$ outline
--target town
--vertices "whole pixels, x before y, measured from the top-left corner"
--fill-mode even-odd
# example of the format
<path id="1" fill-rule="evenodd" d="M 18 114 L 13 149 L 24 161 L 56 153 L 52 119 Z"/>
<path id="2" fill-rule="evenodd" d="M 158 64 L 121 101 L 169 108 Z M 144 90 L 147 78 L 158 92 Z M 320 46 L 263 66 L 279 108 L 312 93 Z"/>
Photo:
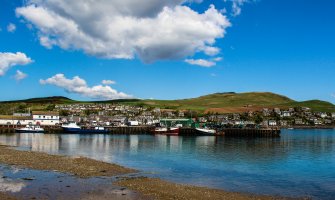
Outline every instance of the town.
<path id="1" fill-rule="evenodd" d="M 84 104 L 53 104 L 47 106 L 47 110 L 41 111 L 35 110 L 31 112 L 26 106 L 23 113 L 21 108 L 18 113 L 14 111 L 12 115 L 0 115 L 0 125 L 26 125 L 57 126 L 72 121 L 85 126 L 106 126 L 110 127 L 131 126 L 156 126 L 164 119 L 179 121 L 191 118 L 193 122 L 209 126 L 220 126 L 228 128 L 269 128 L 274 127 L 279 128 L 302 127 L 332 127 L 335 123 L 335 113 L 319 112 L 313 112 L 309 107 L 297 107 L 285 109 L 281 108 L 266 108 L 256 111 L 251 111 L 240 113 L 229 113 L 225 114 L 217 113 L 202 113 L 190 110 L 182 110 L 164 109 L 142 106 L 134 106 L 121 104 L 88 103 Z"/>

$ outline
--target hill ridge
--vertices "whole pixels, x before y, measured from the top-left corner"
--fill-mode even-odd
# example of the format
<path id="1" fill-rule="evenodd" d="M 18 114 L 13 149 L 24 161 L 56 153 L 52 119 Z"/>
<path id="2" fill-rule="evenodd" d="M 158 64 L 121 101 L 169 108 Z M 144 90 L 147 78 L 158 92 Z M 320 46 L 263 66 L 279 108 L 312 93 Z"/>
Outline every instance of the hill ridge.
<path id="1" fill-rule="evenodd" d="M 335 112 L 335 105 L 329 102 L 315 99 L 304 101 L 296 101 L 286 96 L 270 92 L 245 92 L 241 93 L 229 92 L 218 92 L 193 98 L 170 100 L 135 99 L 120 99 L 100 101 L 81 101 L 75 100 L 62 96 L 41 97 L 14 101 L 2 101 L 0 104 L 6 104 L 10 103 L 13 104 L 17 103 L 38 104 L 62 104 L 85 103 L 119 103 L 129 105 L 139 106 L 158 107 L 163 109 L 186 110 L 193 110 L 201 112 L 217 112 L 221 113 L 234 112 L 244 112 L 248 111 L 259 110 L 266 107 L 271 108 L 277 107 L 281 108 L 296 107 L 309 107 L 315 111 L 330 112 Z"/>

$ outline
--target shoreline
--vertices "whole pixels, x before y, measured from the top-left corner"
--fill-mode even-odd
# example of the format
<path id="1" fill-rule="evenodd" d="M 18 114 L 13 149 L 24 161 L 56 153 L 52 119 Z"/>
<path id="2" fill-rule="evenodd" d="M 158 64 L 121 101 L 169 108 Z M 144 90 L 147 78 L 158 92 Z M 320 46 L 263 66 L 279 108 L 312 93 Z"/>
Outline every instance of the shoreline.
<path id="1" fill-rule="evenodd" d="M 54 155 L 38 152 L 17 150 L 9 146 L 0 145 L 0 164 L 3 164 L 11 166 L 16 166 L 36 170 L 40 170 L 63 173 L 67 176 L 72 176 L 72 175 L 81 179 L 101 177 L 110 177 L 110 178 L 122 175 L 126 177 L 117 177 L 116 181 L 112 182 L 112 185 L 124 187 L 139 194 L 139 197 L 146 197 L 143 199 L 202 199 L 206 198 L 219 199 L 258 199 L 262 200 L 273 199 L 285 199 L 287 198 L 242 193 L 236 192 L 230 192 L 218 189 L 214 189 L 203 187 L 173 183 L 156 178 L 140 177 L 127 177 L 127 174 L 138 172 L 137 170 L 131 169 L 118 165 L 82 157 L 73 157 Z M 14 199 L 11 194 L 0 192 L 1 199 Z"/>

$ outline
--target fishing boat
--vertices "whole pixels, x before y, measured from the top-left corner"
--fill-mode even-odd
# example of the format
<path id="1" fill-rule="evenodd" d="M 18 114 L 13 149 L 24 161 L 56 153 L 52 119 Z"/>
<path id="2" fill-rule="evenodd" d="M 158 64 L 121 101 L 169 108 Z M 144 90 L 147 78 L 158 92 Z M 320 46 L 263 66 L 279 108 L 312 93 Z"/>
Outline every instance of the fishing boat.
<path id="1" fill-rule="evenodd" d="M 212 135 L 216 134 L 216 130 L 205 127 L 206 128 L 196 128 L 196 130 L 197 134 L 202 135 Z"/>
<path id="2" fill-rule="evenodd" d="M 27 125 L 23 128 L 19 128 L 15 129 L 16 132 L 21 133 L 43 133 L 44 131 L 44 129 L 37 125 L 36 126 L 32 125 Z"/>
<path id="3" fill-rule="evenodd" d="M 103 127 L 97 126 L 95 127 L 83 128 L 80 126 L 75 123 L 77 122 L 70 122 L 70 123 L 62 125 L 63 131 L 66 133 L 72 133 L 85 134 L 102 133 L 107 133 L 108 131 Z"/>
<path id="4" fill-rule="evenodd" d="M 62 127 L 64 132 L 69 133 L 77 133 L 81 131 L 81 127 L 76 124 L 78 123 L 74 122 L 70 121 L 72 122 L 70 122 L 67 124 L 63 124 Z"/>
<path id="5" fill-rule="evenodd" d="M 154 134 L 172 135 L 179 135 L 179 132 L 180 128 L 178 127 L 156 127 L 153 131 Z"/>
<path id="6" fill-rule="evenodd" d="M 107 131 L 104 127 L 100 127 L 96 126 L 96 127 L 83 128 L 77 133 L 88 134 L 95 134 L 104 133 L 108 133 L 108 129 Z"/>

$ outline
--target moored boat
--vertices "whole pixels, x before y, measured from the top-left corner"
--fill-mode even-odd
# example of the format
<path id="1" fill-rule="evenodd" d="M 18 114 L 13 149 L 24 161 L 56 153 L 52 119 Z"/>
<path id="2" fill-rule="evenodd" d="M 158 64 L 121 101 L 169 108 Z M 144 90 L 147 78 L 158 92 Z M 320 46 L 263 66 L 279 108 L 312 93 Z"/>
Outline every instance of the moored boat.
<path id="1" fill-rule="evenodd" d="M 76 133 L 80 132 L 81 128 L 81 127 L 76 124 L 76 122 L 70 122 L 67 124 L 63 124 L 62 127 L 64 132 L 69 133 Z"/>
<path id="2" fill-rule="evenodd" d="M 71 123 L 62 125 L 63 131 L 66 133 L 72 133 L 85 134 L 102 133 L 107 133 L 108 131 L 103 127 L 99 127 L 83 128 L 75 123 L 76 122 L 69 122 Z"/>
<path id="3" fill-rule="evenodd" d="M 215 135 L 216 134 L 216 130 L 207 128 L 196 128 L 196 130 L 197 134 L 202 135 Z"/>
<path id="4" fill-rule="evenodd" d="M 44 129 L 37 125 L 36 126 L 32 125 L 27 125 L 23 128 L 19 128 L 15 129 L 16 132 L 21 133 L 43 133 L 44 131 Z"/>
<path id="5" fill-rule="evenodd" d="M 154 134 L 172 135 L 179 135 L 179 132 L 180 128 L 178 127 L 156 127 L 153 131 Z"/>

